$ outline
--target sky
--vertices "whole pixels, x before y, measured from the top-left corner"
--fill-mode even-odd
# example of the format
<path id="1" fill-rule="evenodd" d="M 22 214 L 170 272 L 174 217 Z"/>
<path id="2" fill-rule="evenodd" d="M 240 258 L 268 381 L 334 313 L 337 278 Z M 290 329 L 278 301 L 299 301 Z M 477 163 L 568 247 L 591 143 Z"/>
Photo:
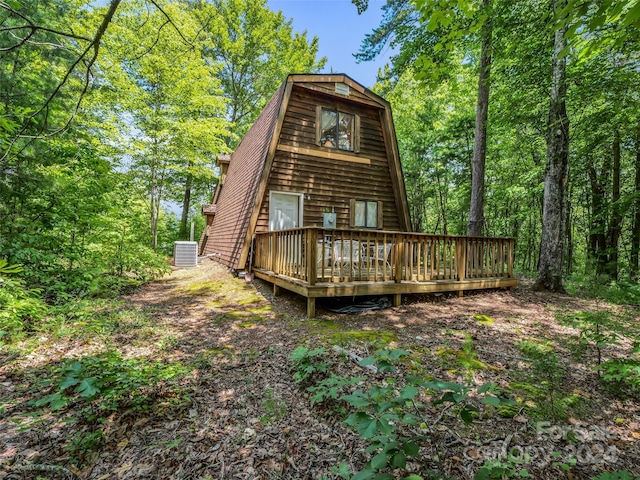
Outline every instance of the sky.
<path id="1" fill-rule="evenodd" d="M 373 29 L 379 25 L 385 0 L 369 0 L 369 9 L 359 16 L 356 7 L 348 0 L 268 0 L 269 7 L 275 11 L 281 10 L 287 18 L 292 19 L 294 31 L 301 32 L 306 30 L 309 40 L 315 36 L 319 37 L 319 57 L 327 57 L 327 62 L 322 73 L 344 73 L 366 87 L 372 87 L 375 83 L 378 70 L 387 63 L 390 51 L 387 47 L 374 61 L 357 63 L 353 55 L 359 51 L 361 43 L 367 33 L 371 33 Z"/>

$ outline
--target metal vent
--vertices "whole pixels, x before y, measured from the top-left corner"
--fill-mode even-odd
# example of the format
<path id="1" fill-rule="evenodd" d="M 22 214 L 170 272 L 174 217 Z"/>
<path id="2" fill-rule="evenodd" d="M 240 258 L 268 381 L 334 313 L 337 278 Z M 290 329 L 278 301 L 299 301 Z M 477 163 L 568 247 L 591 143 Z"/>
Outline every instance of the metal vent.
<path id="1" fill-rule="evenodd" d="M 193 267 L 197 266 L 197 242 L 187 241 L 176 241 L 174 244 L 174 265 L 177 267 Z"/>
<path id="2" fill-rule="evenodd" d="M 335 92 L 342 95 L 349 96 L 350 92 L 350 88 L 347 84 L 340 82 L 336 82 L 335 85 Z"/>

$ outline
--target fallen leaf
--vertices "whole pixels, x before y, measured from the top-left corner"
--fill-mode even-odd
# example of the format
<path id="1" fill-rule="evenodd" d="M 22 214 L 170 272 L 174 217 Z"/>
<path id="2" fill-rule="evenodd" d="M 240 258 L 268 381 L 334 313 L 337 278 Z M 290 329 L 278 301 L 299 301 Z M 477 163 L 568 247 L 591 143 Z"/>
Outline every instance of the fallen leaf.
<path id="1" fill-rule="evenodd" d="M 475 448 L 472 448 L 466 452 L 469 457 L 475 460 L 481 457 L 480 453 L 478 449 L 478 448 L 473 447 Z"/>
<path id="2" fill-rule="evenodd" d="M 528 422 L 528 418 L 522 415 L 517 415 L 513 417 L 513 420 L 519 423 L 520 423 L 524 424 Z"/>
<path id="3" fill-rule="evenodd" d="M 573 393 L 577 394 L 583 397 L 588 399 L 592 397 L 587 393 L 582 390 L 577 388 L 573 390 Z"/>
<path id="4" fill-rule="evenodd" d="M 133 464 L 131 463 L 125 463 L 125 464 L 118 468 L 114 470 L 114 474 L 115 473 L 119 476 L 120 476 L 125 473 L 133 467 Z"/>

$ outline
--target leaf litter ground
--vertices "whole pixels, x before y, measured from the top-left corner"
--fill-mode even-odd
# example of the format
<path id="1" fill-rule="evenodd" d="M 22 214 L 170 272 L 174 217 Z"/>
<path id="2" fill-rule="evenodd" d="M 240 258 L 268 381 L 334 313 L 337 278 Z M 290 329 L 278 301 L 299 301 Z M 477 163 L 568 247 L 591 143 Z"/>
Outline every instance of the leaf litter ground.
<path id="1" fill-rule="evenodd" d="M 422 413 L 429 426 L 418 458 L 408 464 L 407 471 L 415 473 L 436 470 L 452 478 L 471 479 L 485 460 L 506 453 L 523 459 L 525 453 L 533 458 L 527 468 L 536 479 L 588 479 L 603 471 L 624 470 L 640 476 L 640 402 L 634 394 L 620 395 L 603 386 L 593 368 L 593 353 L 583 349 L 576 359 L 578 331 L 556 321 L 557 312 L 612 307 L 573 297 L 531 292 L 527 285 L 508 291 L 477 292 L 461 298 L 446 295 L 406 297 L 401 307 L 355 315 L 334 314 L 319 308 L 317 319 L 306 320 L 304 299 L 287 292 L 274 298 L 270 285 L 257 280 L 247 283 L 207 259 L 198 268 L 175 270 L 171 275 L 121 299 L 117 306 L 151 320 L 123 322 L 112 334 L 71 338 L 61 335 L 38 338 L 39 346 L 0 355 L 0 478 L 23 479 L 306 479 L 339 478 L 333 469 L 343 462 L 357 472 L 369 458 L 366 443 L 344 423 L 344 416 L 335 405 L 312 405 L 308 393 L 293 381 L 289 356 L 297 346 L 323 347 L 336 358 L 333 367 L 337 375 L 366 377 L 361 389 L 385 380 L 334 353 L 332 344 L 364 357 L 380 347 L 410 350 L 410 360 L 399 366 L 399 378 L 407 372 L 467 384 L 495 382 L 524 406 L 504 413 L 489 409 L 469 427 L 454 416 L 454 408 L 433 408 L 425 396 Z M 89 420 L 73 418 L 79 406 L 71 403 L 60 416 L 35 408 L 28 402 L 43 395 L 41 383 L 49 367 L 64 359 L 94 354 L 111 347 L 124 357 L 187 365 L 191 372 L 177 380 L 155 387 L 153 407 L 140 411 L 115 411 L 99 425 L 104 439 L 80 455 L 68 447 L 72 438 L 87 438 L 96 427 Z M 516 344 L 521 341 L 549 342 L 566 371 L 554 394 L 558 412 L 549 411 L 549 399 L 526 385 L 537 383 L 529 376 L 531 367 Z M 607 347 L 605 354 L 613 357 L 626 354 L 623 347 Z"/>

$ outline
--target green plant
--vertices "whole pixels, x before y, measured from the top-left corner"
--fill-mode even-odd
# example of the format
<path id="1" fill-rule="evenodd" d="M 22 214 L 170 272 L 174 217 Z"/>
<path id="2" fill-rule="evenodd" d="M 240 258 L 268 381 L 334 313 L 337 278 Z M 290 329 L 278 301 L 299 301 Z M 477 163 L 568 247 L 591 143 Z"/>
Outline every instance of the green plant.
<path id="1" fill-rule="evenodd" d="M 508 456 L 507 458 L 498 460 L 488 460 L 481 466 L 474 477 L 474 480 L 502 480 L 506 478 L 530 478 L 531 476 L 526 468 L 520 468 L 520 464 L 528 462 L 526 458 L 522 459 L 516 458 L 512 456 Z"/>
<path id="2" fill-rule="evenodd" d="M 348 395 L 340 397 L 356 411 L 347 417 L 346 423 L 356 429 L 361 437 L 369 441 L 370 445 L 367 449 L 373 456 L 364 469 L 354 476 L 354 480 L 395 478 L 390 474 L 380 472 L 386 469 L 405 469 L 408 457 L 418 457 L 421 442 L 425 436 L 411 433 L 414 428 L 428 428 L 427 424 L 420 415 L 418 397 L 421 390 L 436 392 L 439 396 L 432 404 L 452 403 L 459 406 L 458 412 L 464 422 L 468 423 L 478 416 L 479 408 L 469 402 L 469 395 L 474 389 L 482 398 L 482 402 L 488 405 L 500 405 L 514 402 L 502 399 L 492 394 L 496 389 L 496 384 L 487 384 L 477 387 L 471 387 L 437 380 L 427 381 L 419 377 L 408 377 L 404 386 L 396 386 L 395 378 L 387 378 L 383 386 L 375 386 L 367 390 L 357 390 Z M 379 372 L 393 373 L 395 369 L 394 363 L 410 353 L 404 350 L 379 350 L 373 356 L 363 359 L 359 364 L 364 366 L 376 363 Z M 405 478 L 422 478 L 414 475 Z"/>
<path id="3" fill-rule="evenodd" d="M 602 349 L 608 345 L 618 345 L 622 336 L 630 334 L 629 330 L 621 320 L 620 318 L 605 310 L 599 310 L 595 311 L 578 311 L 568 315 L 561 317 L 561 323 L 580 329 L 580 343 L 593 347 L 596 351 L 597 356 L 596 361 L 596 365 L 601 365 L 603 352 Z"/>
<path id="4" fill-rule="evenodd" d="M 107 438 L 101 429 L 90 432 L 78 432 L 72 436 L 71 440 L 64 446 L 64 450 L 68 453 L 73 463 L 77 465 L 83 464 L 88 457 L 104 445 Z"/>
<path id="5" fill-rule="evenodd" d="M 9 265 L 5 259 L 0 258 L 0 274 L 5 275 L 0 277 L 0 339 L 4 337 L 14 338 L 26 330 L 32 330 L 36 327 L 35 323 L 43 318 L 47 310 L 46 305 L 40 297 L 40 290 L 27 288 L 24 281 L 19 278 L 8 278 L 8 276 L 23 272 L 21 265 Z"/>
<path id="6" fill-rule="evenodd" d="M 618 359 L 605 362 L 600 365 L 599 371 L 602 372 L 602 380 L 608 382 L 613 385 L 620 385 L 627 388 L 633 392 L 640 392 L 640 359 Z"/>
<path id="7" fill-rule="evenodd" d="M 267 425 L 273 422 L 273 420 L 281 420 L 287 415 L 287 407 L 285 402 L 281 399 L 275 397 L 272 389 L 268 388 L 264 392 L 264 397 L 262 403 L 262 405 L 266 413 L 260 419 L 260 423 L 263 425 Z"/>
<path id="8" fill-rule="evenodd" d="M 521 351 L 531 362 L 530 376 L 533 381 L 537 382 L 539 386 L 545 393 L 548 400 L 553 418 L 558 418 L 560 413 L 558 407 L 557 398 L 561 391 L 561 385 L 565 372 L 564 368 L 561 364 L 558 356 L 555 352 L 553 346 L 547 342 L 541 343 L 535 343 L 524 341 L 518 344 Z"/>
<path id="9" fill-rule="evenodd" d="M 134 359 L 123 359 L 117 351 L 109 351 L 93 356 L 87 356 L 72 360 L 67 360 L 53 370 L 50 379 L 43 385 L 53 390 L 50 394 L 32 402 L 36 407 L 47 406 L 53 411 L 62 409 L 71 403 L 81 402 L 90 403 L 95 401 L 95 407 L 100 411 L 113 411 L 125 408 L 139 409 L 151 401 L 151 394 L 154 387 L 159 383 L 186 373 L 186 369 L 178 364 L 173 365 Z"/>
<path id="10" fill-rule="evenodd" d="M 291 353 L 290 358 L 292 364 L 291 368 L 293 371 L 293 377 L 296 383 L 302 383 L 309 380 L 311 377 L 320 373 L 325 374 L 328 368 L 328 364 L 326 358 L 326 349 L 322 348 L 318 348 L 310 350 L 304 346 L 299 346 Z"/>

